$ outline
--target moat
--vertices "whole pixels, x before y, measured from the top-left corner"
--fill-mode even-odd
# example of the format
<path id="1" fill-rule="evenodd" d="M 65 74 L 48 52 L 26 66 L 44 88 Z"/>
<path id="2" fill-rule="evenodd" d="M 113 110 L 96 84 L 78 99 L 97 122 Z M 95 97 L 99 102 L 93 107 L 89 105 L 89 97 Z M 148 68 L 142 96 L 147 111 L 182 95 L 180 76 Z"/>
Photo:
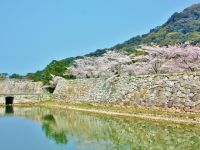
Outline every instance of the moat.
<path id="1" fill-rule="evenodd" d="M 86 150 L 108 150 L 117 149 L 121 150 L 142 149 L 198 149 L 200 146 L 200 130 L 199 125 L 187 125 L 175 124 L 158 121 L 152 121 L 127 117 L 111 116 L 89 113 L 55 109 L 39 107 L 6 107 L 8 108 L 0 107 L 0 134 L 1 132 L 0 141 L 1 149 L 5 150 L 16 149 L 42 150 L 46 149 L 51 150 L 77 149 Z"/>

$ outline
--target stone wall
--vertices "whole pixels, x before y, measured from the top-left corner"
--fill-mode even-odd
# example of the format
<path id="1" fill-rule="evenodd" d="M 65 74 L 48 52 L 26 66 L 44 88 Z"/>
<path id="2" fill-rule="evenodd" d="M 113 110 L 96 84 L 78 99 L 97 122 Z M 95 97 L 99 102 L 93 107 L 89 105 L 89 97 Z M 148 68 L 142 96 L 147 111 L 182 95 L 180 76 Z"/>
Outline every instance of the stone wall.
<path id="1" fill-rule="evenodd" d="M 98 78 L 69 80 L 62 79 L 58 81 L 56 88 L 53 94 L 54 99 L 70 101 L 82 101 L 105 102 L 116 102 L 138 106 L 151 106 L 166 107 L 170 108 L 173 107 L 189 111 L 200 109 L 200 72 L 194 72 L 190 73 L 176 73 L 172 74 L 152 75 L 128 76 L 113 77 L 106 80 Z"/>
<path id="2" fill-rule="evenodd" d="M 25 80 L 9 79 L 11 80 L 5 79 L 7 80 L 0 80 L 0 94 L 8 94 L 12 93 L 16 94 L 27 93 L 42 93 L 42 89 L 43 85 L 41 82 L 33 82 L 29 80 Z"/>
<path id="3" fill-rule="evenodd" d="M 0 103 L 4 103 L 4 99 L 7 94 L 9 97 L 9 95 L 14 96 L 15 99 L 14 102 L 23 101 L 28 101 L 28 100 L 32 101 L 36 100 L 43 99 L 44 90 L 43 89 L 43 84 L 40 82 L 33 82 L 29 80 L 25 80 L 9 79 L 11 80 L 5 79 L 7 80 L 0 80 Z M 37 94 L 41 94 L 42 95 L 37 95 Z M 1 95 L 1 94 L 5 94 L 5 95 Z M 19 94 L 21 95 L 18 95 Z"/>

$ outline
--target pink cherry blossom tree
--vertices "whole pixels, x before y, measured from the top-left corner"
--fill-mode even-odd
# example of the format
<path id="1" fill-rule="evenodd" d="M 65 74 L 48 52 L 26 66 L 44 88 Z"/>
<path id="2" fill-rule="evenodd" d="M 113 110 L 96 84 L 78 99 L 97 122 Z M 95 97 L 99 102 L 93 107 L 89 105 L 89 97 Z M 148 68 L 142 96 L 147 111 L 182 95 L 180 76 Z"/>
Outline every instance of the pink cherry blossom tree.
<path id="1" fill-rule="evenodd" d="M 121 53 L 113 51 L 109 51 L 100 57 L 86 57 L 82 59 L 75 60 L 74 66 L 69 67 L 67 72 L 74 75 L 78 78 L 86 78 L 90 77 L 94 78 L 101 77 L 110 77 L 114 75 L 131 75 L 155 73 L 181 72 L 186 71 L 195 71 L 200 69 L 200 48 L 198 47 L 187 44 L 181 44 L 183 45 L 168 46 L 164 47 L 154 46 L 148 46 L 142 45 L 138 51 L 142 51 L 144 55 L 136 56 L 131 56 Z"/>
<path id="2" fill-rule="evenodd" d="M 121 68 L 126 65 L 132 61 L 130 57 L 127 55 L 113 51 L 109 51 L 100 57 L 86 57 L 82 59 L 75 60 L 75 62 L 74 66 L 70 67 L 67 72 L 74 75 L 79 78 L 102 77 L 108 77 L 112 76 L 116 74 L 120 74 L 122 70 Z"/>
<path id="3" fill-rule="evenodd" d="M 147 55 L 133 58 L 137 61 L 141 61 L 140 60 L 145 58 L 146 60 L 145 59 L 146 64 L 143 65 L 147 65 L 151 64 L 152 71 L 156 73 L 176 72 L 183 71 L 192 71 L 199 70 L 200 68 L 200 48 L 190 45 L 177 45 L 175 46 L 162 47 L 154 46 L 142 46 L 142 49 Z"/>

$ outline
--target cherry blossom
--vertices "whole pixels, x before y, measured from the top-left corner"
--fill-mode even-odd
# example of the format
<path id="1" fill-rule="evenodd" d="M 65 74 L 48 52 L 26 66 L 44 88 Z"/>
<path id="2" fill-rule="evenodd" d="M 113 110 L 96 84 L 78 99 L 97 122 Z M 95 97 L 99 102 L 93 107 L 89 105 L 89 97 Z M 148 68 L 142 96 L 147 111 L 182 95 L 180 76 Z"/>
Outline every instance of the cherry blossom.
<path id="1" fill-rule="evenodd" d="M 168 46 L 164 47 L 154 46 L 148 46 L 142 45 L 138 51 L 143 51 L 145 55 L 135 56 L 130 56 L 123 53 L 118 52 L 114 51 L 109 51 L 102 56 L 98 57 L 87 57 L 80 59 L 75 60 L 74 65 L 67 69 L 67 73 L 70 73 L 74 75 L 78 78 L 85 78 L 110 77 L 114 75 L 136 75 L 140 74 L 161 73 L 177 72 L 190 71 L 195 71 L 200 69 L 200 48 L 198 47 L 187 44 L 181 44 L 183 45 Z"/>

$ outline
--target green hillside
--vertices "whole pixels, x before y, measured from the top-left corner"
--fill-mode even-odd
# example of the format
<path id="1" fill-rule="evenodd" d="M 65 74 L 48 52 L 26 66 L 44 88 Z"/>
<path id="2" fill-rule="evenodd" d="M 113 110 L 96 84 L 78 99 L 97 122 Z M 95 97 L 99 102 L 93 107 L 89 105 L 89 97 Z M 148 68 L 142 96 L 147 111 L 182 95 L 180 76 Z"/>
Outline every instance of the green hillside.
<path id="1" fill-rule="evenodd" d="M 73 61 L 74 58 L 68 58 L 66 59 L 60 60 L 58 61 L 54 60 L 49 64 L 46 66 L 44 70 L 38 71 L 34 73 L 28 73 L 26 76 L 26 77 L 35 81 L 41 81 L 46 84 L 51 80 L 52 76 L 52 75 L 59 76 L 69 79 L 75 78 L 73 76 L 69 76 L 65 75 L 66 68 L 70 66 Z"/>
<path id="2" fill-rule="evenodd" d="M 157 44 L 161 46 L 168 45 L 172 45 L 180 43 L 184 43 L 188 41 L 190 41 L 192 44 L 200 46 L 200 2 L 199 4 L 195 4 L 187 8 L 181 12 L 179 13 L 174 13 L 168 20 L 168 21 L 161 26 L 159 26 L 153 29 L 147 34 L 141 36 L 137 36 L 130 39 L 121 44 L 119 44 L 111 48 L 107 49 L 98 50 L 89 54 L 85 55 L 86 56 L 100 56 L 106 52 L 108 50 L 112 50 L 123 51 L 127 52 L 131 54 L 136 52 L 136 47 L 141 44 L 153 44 L 151 43 Z M 36 73 L 31 73 L 27 74 L 27 77 L 35 81 L 43 81 L 44 83 L 48 83 L 48 81 L 52 78 L 51 74 L 64 77 L 67 78 L 75 78 L 72 76 L 65 76 L 64 74 L 68 66 L 70 66 L 74 59 L 80 58 L 81 57 L 77 57 L 75 58 L 69 58 L 58 61 L 52 61 L 45 69 L 41 71 L 37 71 Z"/>
<path id="3" fill-rule="evenodd" d="M 134 48 L 134 47 L 140 44 L 149 44 L 153 43 L 157 44 L 161 46 L 168 45 L 172 45 L 180 43 L 184 43 L 188 41 L 192 41 L 192 44 L 200 46 L 200 2 L 199 4 L 195 4 L 189 7 L 182 11 L 183 12 L 177 13 L 177 12 L 172 15 L 166 23 L 153 29 L 147 34 L 145 34 L 141 36 L 137 36 L 130 39 L 121 44 L 116 45 L 111 49 L 124 50 L 129 52 L 135 49 Z"/>

